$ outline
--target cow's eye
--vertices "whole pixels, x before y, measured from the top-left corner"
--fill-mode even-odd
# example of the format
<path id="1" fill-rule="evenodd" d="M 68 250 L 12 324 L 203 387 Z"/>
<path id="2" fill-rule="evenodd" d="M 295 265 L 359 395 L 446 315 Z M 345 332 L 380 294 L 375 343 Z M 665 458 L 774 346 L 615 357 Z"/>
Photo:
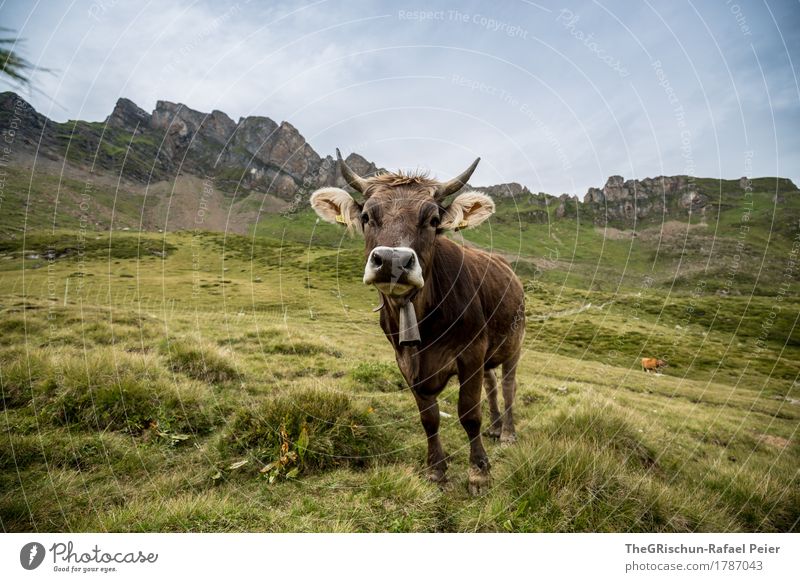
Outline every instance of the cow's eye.
<path id="1" fill-rule="evenodd" d="M 430 226 L 434 228 L 438 228 L 440 224 L 440 219 L 436 216 L 435 216 L 431 218 L 430 222 Z"/>
<path id="2" fill-rule="evenodd" d="M 364 212 L 363 214 L 362 212 L 361 218 L 362 224 L 366 225 L 369 221 L 369 217 L 368 213 Z"/>

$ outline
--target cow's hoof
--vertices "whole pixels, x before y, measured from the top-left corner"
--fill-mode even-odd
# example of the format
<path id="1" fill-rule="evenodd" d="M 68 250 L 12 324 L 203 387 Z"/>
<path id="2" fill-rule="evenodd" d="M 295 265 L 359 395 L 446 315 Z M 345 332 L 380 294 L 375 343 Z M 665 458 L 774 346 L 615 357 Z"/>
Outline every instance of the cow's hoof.
<path id="1" fill-rule="evenodd" d="M 500 437 L 501 444 L 505 445 L 509 445 L 514 444 L 517 440 L 516 434 L 512 432 L 503 432 Z"/>
<path id="2" fill-rule="evenodd" d="M 472 496 L 478 496 L 487 491 L 490 484 L 490 475 L 488 470 L 477 468 L 479 467 L 472 466 L 469 470 L 468 484 L 469 492 Z"/>
<path id="3" fill-rule="evenodd" d="M 490 427 L 483 432 L 484 436 L 495 439 L 499 439 L 501 436 L 501 427 Z"/>
<path id="4" fill-rule="evenodd" d="M 443 484 L 446 480 L 446 474 L 444 470 L 440 469 L 430 469 L 427 473 L 427 478 L 429 482 L 437 484 Z"/>

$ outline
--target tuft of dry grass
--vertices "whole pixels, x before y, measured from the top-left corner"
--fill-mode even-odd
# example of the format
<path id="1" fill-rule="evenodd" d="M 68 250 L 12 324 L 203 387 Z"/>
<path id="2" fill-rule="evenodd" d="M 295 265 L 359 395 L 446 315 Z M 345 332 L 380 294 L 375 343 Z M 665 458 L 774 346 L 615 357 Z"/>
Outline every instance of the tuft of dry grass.
<path id="1" fill-rule="evenodd" d="M 257 468 L 270 467 L 275 475 L 289 474 L 295 468 L 305 471 L 319 471 L 341 466 L 364 467 L 384 455 L 388 442 L 382 429 L 375 424 L 374 416 L 367 406 L 355 404 L 348 395 L 340 392 L 308 389 L 267 398 L 257 405 L 241 407 L 226 428 L 219 443 L 219 451 L 227 461 L 241 458 L 253 460 Z"/>

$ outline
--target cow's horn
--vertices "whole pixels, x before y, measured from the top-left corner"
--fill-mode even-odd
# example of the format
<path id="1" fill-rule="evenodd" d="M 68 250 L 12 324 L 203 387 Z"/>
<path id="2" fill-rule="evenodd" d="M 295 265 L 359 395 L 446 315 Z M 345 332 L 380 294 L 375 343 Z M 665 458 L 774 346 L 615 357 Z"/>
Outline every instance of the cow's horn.
<path id="1" fill-rule="evenodd" d="M 368 181 L 361 177 L 352 170 L 346 163 L 342 157 L 339 149 L 337 147 L 336 152 L 342 175 L 350 186 L 363 194 L 366 190 L 368 185 Z"/>
<path id="2" fill-rule="evenodd" d="M 462 174 L 446 182 L 442 183 L 437 186 L 434 197 L 438 202 L 461 189 L 467 182 L 475 170 L 481 158 L 477 158 Z"/>

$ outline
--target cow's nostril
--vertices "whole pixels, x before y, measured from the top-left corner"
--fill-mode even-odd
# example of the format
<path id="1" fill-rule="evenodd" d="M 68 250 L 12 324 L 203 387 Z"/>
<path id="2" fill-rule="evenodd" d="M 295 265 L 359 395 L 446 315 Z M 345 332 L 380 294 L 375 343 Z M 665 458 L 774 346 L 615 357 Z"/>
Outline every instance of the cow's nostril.
<path id="1" fill-rule="evenodd" d="M 411 270 L 414 266 L 415 261 L 414 256 L 412 253 L 408 258 L 403 267 L 406 270 Z"/>
<path id="2" fill-rule="evenodd" d="M 380 257 L 377 253 L 372 253 L 371 260 L 372 264 L 379 269 L 382 265 L 382 261 Z"/>

